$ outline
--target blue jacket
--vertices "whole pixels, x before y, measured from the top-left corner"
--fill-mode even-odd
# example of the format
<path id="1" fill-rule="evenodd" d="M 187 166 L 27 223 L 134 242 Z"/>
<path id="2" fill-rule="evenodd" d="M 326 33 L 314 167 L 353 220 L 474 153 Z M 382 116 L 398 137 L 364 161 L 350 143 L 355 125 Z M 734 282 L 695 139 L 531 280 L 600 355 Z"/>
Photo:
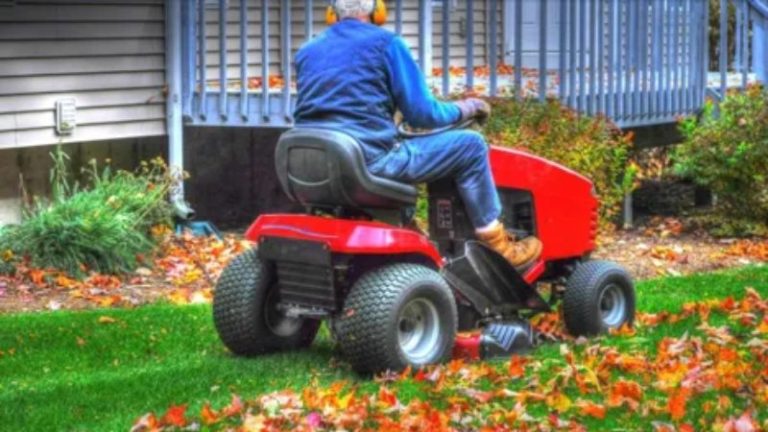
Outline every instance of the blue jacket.
<path id="1" fill-rule="evenodd" d="M 392 118 L 396 109 L 401 111 L 406 122 L 415 127 L 424 128 L 436 128 L 455 122 L 460 118 L 460 112 L 456 104 L 437 101 L 427 87 L 425 80 L 404 40 L 392 33 L 377 26 L 348 18 L 332 26 L 302 47 L 296 55 L 298 98 L 294 115 L 297 126 L 329 127 L 347 132 L 362 144 L 367 163 L 372 163 L 392 148 L 396 138 L 396 128 Z"/>

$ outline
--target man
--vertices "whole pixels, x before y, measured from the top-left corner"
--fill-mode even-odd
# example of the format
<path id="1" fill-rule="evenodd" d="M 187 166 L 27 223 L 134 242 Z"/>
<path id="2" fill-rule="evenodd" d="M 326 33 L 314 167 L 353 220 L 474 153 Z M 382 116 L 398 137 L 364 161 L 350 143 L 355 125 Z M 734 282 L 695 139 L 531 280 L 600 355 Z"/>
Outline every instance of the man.
<path id="1" fill-rule="evenodd" d="M 404 40 L 372 23 L 372 19 L 383 22 L 382 13 L 386 16 L 383 0 L 335 0 L 329 12 L 338 22 L 301 48 L 296 57 L 298 96 L 295 118 L 297 126 L 331 126 L 347 133 L 358 140 L 362 147 L 368 169 L 372 174 L 411 184 L 432 182 L 444 178 L 454 179 L 479 240 L 501 254 L 515 267 L 522 268 L 534 262 L 541 255 L 542 243 L 533 236 L 517 242 L 508 235 L 500 221 L 501 207 L 490 169 L 487 146 L 481 134 L 467 130 L 454 130 L 437 135 L 398 141 L 393 115 L 398 109 L 407 123 L 416 128 L 432 129 L 473 118 L 484 120 L 490 115 L 490 105 L 479 99 L 467 99 L 455 103 L 438 101 L 432 95 Z"/>

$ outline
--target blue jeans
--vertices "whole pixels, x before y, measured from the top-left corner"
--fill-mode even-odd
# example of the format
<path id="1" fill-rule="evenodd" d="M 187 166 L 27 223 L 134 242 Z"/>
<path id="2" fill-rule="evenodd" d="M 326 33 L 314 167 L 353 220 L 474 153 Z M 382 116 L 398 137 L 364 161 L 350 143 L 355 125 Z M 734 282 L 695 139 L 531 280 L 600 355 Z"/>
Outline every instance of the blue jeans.
<path id="1" fill-rule="evenodd" d="M 474 228 L 483 227 L 498 219 L 501 213 L 500 201 L 493 180 L 490 168 L 487 145 L 482 135 L 476 132 L 467 130 L 455 130 L 436 135 L 410 139 L 400 143 L 382 157 L 370 164 L 368 168 L 372 174 L 410 184 L 429 183 L 446 178 L 454 179 Z"/>

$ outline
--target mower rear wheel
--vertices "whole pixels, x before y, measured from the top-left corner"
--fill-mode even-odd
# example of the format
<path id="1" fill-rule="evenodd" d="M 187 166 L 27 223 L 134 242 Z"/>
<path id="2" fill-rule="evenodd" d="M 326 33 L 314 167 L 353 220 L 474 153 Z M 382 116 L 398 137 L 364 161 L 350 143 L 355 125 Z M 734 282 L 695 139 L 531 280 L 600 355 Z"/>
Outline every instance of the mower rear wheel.
<path id="1" fill-rule="evenodd" d="M 334 321 L 341 350 L 356 371 L 363 373 L 373 373 L 387 370 L 398 371 L 410 366 L 415 367 L 445 361 L 450 357 L 454 344 L 458 321 L 455 301 L 450 288 L 438 272 L 418 264 L 400 263 L 379 268 L 363 275 L 353 286 L 345 302 L 343 310 Z"/>
<path id="2" fill-rule="evenodd" d="M 586 335 L 595 335 L 604 333 L 613 328 L 618 328 L 626 324 L 632 325 L 635 313 L 635 293 L 632 279 L 624 269 L 615 263 L 607 261 L 588 261 L 579 265 L 568 280 L 563 300 L 563 312 L 566 328 L 573 336 Z"/>
<path id="3" fill-rule="evenodd" d="M 251 249 L 236 257 L 224 270 L 217 283 L 213 301 L 213 314 L 215 327 L 223 343 L 235 354 L 247 356 L 307 347 L 312 343 L 318 330 L 320 321 L 288 317 L 277 308 L 272 267 L 260 260 L 256 249 Z"/>

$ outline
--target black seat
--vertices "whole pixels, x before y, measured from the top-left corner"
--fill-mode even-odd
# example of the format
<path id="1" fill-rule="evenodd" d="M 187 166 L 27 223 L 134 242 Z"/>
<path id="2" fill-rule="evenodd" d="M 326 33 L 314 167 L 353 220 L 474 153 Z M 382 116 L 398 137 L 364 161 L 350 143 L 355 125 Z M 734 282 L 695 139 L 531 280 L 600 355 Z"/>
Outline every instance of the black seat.
<path id="1" fill-rule="evenodd" d="M 275 156 L 277 174 L 283 189 L 290 198 L 306 206 L 319 207 L 370 209 L 395 209 L 415 204 L 418 192 L 414 186 L 375 176 L 368 172 L 360 144 L 352 137 L 339 131 L 315 128 L 294 128 L 282 134 L 278 143 Z"/>

